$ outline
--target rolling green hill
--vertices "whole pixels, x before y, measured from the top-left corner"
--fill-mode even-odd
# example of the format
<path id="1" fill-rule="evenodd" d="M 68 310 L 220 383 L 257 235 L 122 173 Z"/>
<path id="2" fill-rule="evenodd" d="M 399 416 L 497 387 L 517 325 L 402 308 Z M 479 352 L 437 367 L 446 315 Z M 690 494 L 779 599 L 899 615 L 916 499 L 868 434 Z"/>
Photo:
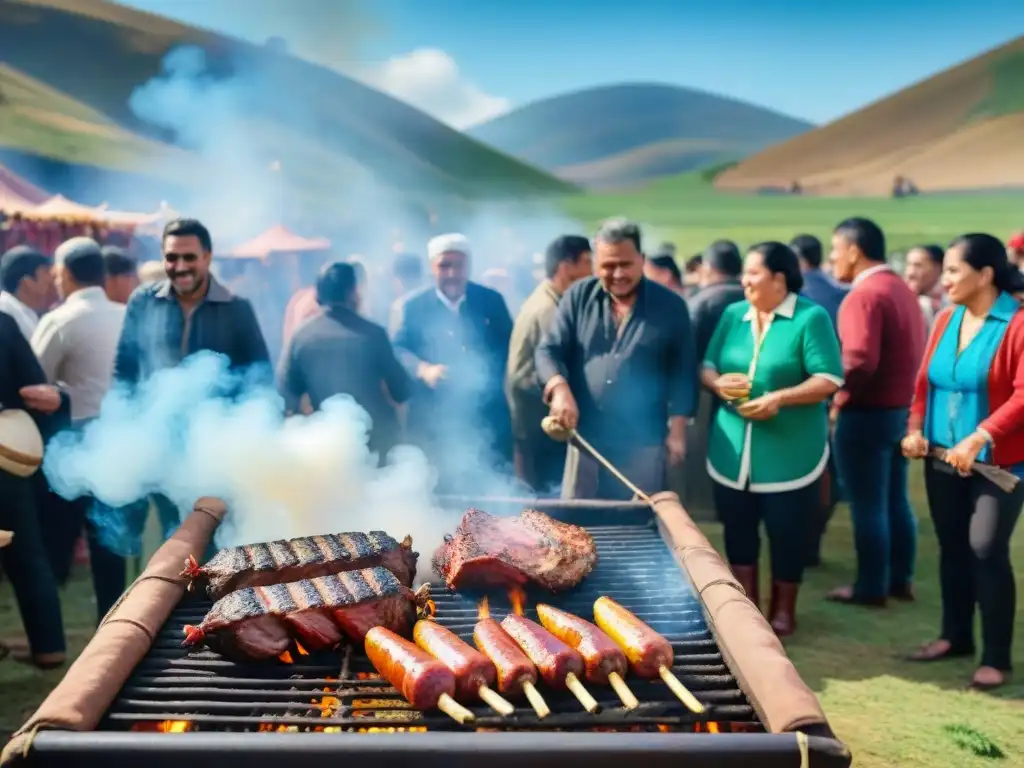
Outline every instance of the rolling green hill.
<path id="1" fill-rule="evenodd" d="M 372 178 L 410 195 L 446 194 L 470 198 L 565 194 L 574 187 L 474 141 L 413 108 L 338 73 L 286 55 L 101 0 L 0 0 L 0 60 L 6 65 L 4 86 L 17 96 L 16 105 L 0 104 L 5 125 L 17 125 L 8 144 L 48 157 L 121 168 L 149 166 L 163 173 L 179 173 L 178 164 L 158 155 L 177 140 L 175 133 L 144 122 L 128 107 L 133 91 L 159 74 L 166 54 L 184 45 L 199 46 L 207 55 L 209 81 L 233 98 L 231 120 L 196 106 L 192 115 L 186 100 L 171 117 L 189 126 L 220 125 L 233 133 L 229 141 L 259 162 L 279 163 L 283 182 L 311 193 L 329 194 L 350 179 Z"/>
<path id="2" fill-rule="evenodd" d="M 692 89 L 666 85 L 640 83 L 591 88 L 536 101 L 469 130 L 470 135 L 516 157 L 575 183 L 594 188 L 623 186 L 737 159 L 814 128 L 811 124 L 759 106 Z"/>
<path id="3" fill-rule="evenodd" d="M 911 179 L 921 191 L 978 190 L 1012 187 L 1024 188 L 1024 35 L 982 55 L 948 69 L 815 130 L 754 155 L 719 176 L 716 183 L 722 189 L 750 191 L 766 187 L 784 187 L 797 179 L 806 192 L 839 195 L 887 195 L 897 174 Z"/>

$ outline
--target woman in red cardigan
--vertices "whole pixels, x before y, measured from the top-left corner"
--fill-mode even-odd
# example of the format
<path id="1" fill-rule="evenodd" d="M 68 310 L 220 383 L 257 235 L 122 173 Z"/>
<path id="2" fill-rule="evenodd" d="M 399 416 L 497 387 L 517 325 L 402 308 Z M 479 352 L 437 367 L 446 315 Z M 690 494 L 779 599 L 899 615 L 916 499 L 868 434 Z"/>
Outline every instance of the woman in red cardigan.
<path id="1" fill-rule="evenodd" d="M 932 445 L 948 449 L 943 460 L 928 458 L 924 471 L 929 508 L 940 547 L 940 584 L 942 596 L 942 625 L 939 639 L 927 644 L 909 657 L 913 661 L 932 661 L 975 654 L 973 620 L 976 603 L 981 611 L 982 660 L 972 679 L 972 688 L 989 689 L 1003 685 L 1011 667 L 1011 650 L 1016 598 L 1008 545 L 1024 501 L 1024 483 L 1008 494 L 971 470 L 975 461 L 991 462 L 1024 477 L 1024 313 L 1014 295 L 1024 281 L 1018 269 L 1008 261 L 1005 247 L 997 238 L 984 234 L 969 234 L 956 239 L 946 251 L 941 282 L 953 305 L 937 315 L 918 377 L 902 452 L 910 458 L 926 458 Z"/>

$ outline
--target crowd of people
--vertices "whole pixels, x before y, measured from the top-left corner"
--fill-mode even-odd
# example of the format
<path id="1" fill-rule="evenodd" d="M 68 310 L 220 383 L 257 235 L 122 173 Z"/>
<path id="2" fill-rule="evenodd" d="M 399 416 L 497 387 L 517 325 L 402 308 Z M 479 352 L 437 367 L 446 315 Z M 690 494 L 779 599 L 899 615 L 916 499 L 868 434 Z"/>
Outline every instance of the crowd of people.
<path id="1" fill-rule="evenodd" d="M 579 432 L 648 494 L 666 489 L 668 471 L 687 462 L 710 482 L 728 560 L 738 581 L 781 638 L 796 632 L 798 595 L 806 566 L 814 563 L 837 488 L 850 503 L 855 539 L 857 579 L 830 592 L 828 599 L 845 605 L 883 608 L 892 600 L 914 601 L 918 531 L 907 488 L 909 458 L 924 460 L 928 504 L 939 545 L 943 616 L 937 637 L 907 658 L 925 662 L 977 653 L 972 616 L 981 610 L 981 654 L 972 686 L 997 688 L 1009 675 L 1016 599 L 1008 545 L 1024 500 L 1024 486 L 1008 492 L 972 470 L 982 461 L 1021 476 L 1024 468 L 1024 312 L 1020 312 L 1024 234 L 1005 243 L 986 234 L 964 234 L 945 248 L 924 245 L 907 253 L 905 275 L 889 266 L 884 231 L 869 219 L 851 218 L 836 225 L 828 249 L 813 235 L 753 245 L 744 253 L 730 240 L 716 241 L 681 271 L 670 245 L 645 258 L 639 226 L 622 218 L 607 221 L 592 238 L 570 233 L 554 239 L 543 254 L 544 277 L 523 300 L 472 280 L 473 246 L 461 233 L 436 236 L 426 245 L 426 260 L 406 253 L 394 257 L 389 281 L 357 259 L 321 260 L 274 321 L 283 345 L 279 356 L 267 349 L 268 318 L 253 309 L 257 296 L 237 292 L 215 276 L 211 233 L 196 219 L 169 222 L 161 239 L 162 275 L 142 279 L 128 254 L 79 235 L 60 244 L 51 260 L 28 245 L 16 245 L 0 261 L 0 403 L 32 413 L 43 436 L 90 424 L 112 386 L 132 388 L 202 350 L 219 353 L 253 385 L 276 385 L 290 414 L 313 413 L 334 395 L 348 394 L 371 415 L 369 445 L 382 463 L 400 442 L 420 446 L 436 468 L 439 493 L 482 493 L 480 463 L 513 475 L 538 494 L 626 500 L 632 493 L 586 454 L 547 438 L 539 424 L 546 414 Z M 99 616 L 103 616 L 125 588 L 125 555 L 111 550 L 91 522 L 97 499 L 57 500 L 40 473 L 25 479 L 0 470 L 0 528 L 15 534 L 0 556 L 21 608 L 29 645 L 23 659 L 42 667 L 64 663 L 58 586 L 68 575 L 75 540 L 86 532 Z M 152 504 L 169 534 L 180 514 L 167 498 L 155 497 L 116 511 L 140 534 Z M 767 537 L 771 591 L 762 605 L 759 568 L 762 527 Z M 712 402 L 706 413 L 697 406 L 704 391 Z"/>

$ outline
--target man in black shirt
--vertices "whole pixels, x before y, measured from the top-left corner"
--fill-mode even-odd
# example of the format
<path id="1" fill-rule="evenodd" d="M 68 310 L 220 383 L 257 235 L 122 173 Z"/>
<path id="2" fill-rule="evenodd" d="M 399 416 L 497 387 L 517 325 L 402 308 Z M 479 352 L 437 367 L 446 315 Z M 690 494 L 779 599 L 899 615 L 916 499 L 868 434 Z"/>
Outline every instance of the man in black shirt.
<path id="1" fill-rule="evenodd" d="M 382 461 L 400 438 L 396 405 L 407 401 L 411 393 L 411 381 L 397 358 L 384 328 L 360 316 L 356 269 L 350 263 L 335 262 L 323 267 L 316 284 L 317 302 L 325 311 L 302 324 L 292 338 L 283 355 L 278 377 L 279 387 L 289 412 L 297 412 L 302 395 L 308 395 L 313 409 L 319 409 L 324 401 L 335 395 L 348 394 L 370 415 L 372 422 L 369 445 Z"/>
<path id="2" fill-rule="evenodd" d="M 684 459 L 686 422 L 696 411 L 698 384 L 697 362 L 686 303 L 680 296 L 644 277 L 639 226 L 617 218 L 605 223 L 594 238 L 596 276 L 578 281 L 562 298 L 552 327 L 536 352 L 537 373 L 553 416 L 567 426 L 575 427 L 642 489 L 650 493 L 664 490 L 666 463 L 677 464 Z M 596 464 L 581 458 L 573 495 L 614 499 L 630 496 L 613 477 L 597 470 Z"/>
<path id="3" fill-rule="evenodd" d="M 744 299 L 744 292 L 740 282 L 743 264 L 737 244 L 727 240 L 719 240 L 711 244 L 702 255 L 701 272 L 701 286 L 698 292 L 687 300 L 693 327 L 698 361 L 702 361 L 715 329 L 726 307 Z"/>

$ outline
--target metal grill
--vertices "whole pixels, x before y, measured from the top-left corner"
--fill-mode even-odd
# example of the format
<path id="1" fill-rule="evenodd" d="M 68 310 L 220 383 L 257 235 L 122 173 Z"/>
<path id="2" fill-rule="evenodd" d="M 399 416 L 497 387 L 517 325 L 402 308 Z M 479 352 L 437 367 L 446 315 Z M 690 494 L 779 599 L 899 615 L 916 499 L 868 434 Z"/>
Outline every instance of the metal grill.
<path id="1" fill-rule="evenodd" d="M 469 730 L 763 731 L 761 724 L 725 664 L 693 593 L 648 514 L 615 518 L 637 523 L 587 527 L 598 545 L 599 565 L 576 589 L 556 597 L 547 592 L 526 592 L 526 615 L 537 618 L 531 607 L 543 601 L 589 619 L 595 599 L 606 594 L 627 607 L 667 638 L 676 650 L 673 671 L 707 708 L 701 717 L 690 713 L 661 683 L 627 679 L 642 706 L 628 713 L 610 688 L 587 685 L 602 707 L 597 714 L 587 714 L 570 694 L 539 686 L 553 713 L 541 721 L 525 702 L 517 702 L 516 714 L 503 718 L 481 704 L 472 708 L 478 720 L 464 728 L 442 714 L 414 712 L 388 684 L 378 678 L 362 651 L 323 652 L 305 656 L 299 646 L 289 651 L 290 660 L 244 664 L 231 662 L 210 651 L 187 653 L 181 646 L 184 624 L 199 624 L 211 603 L 188 598 L 172 613 L 146 658 L 140 663 L 105 716 L 102 731 L 303 731 L 356 732 L 400 729 L 406 731 Z M 481 595 L 449 592 L 435 584 L 436 620 L 471 643 Z M 488 592 L 490 614 L 499 619 L 512 608 L 508 595 Z"/>

